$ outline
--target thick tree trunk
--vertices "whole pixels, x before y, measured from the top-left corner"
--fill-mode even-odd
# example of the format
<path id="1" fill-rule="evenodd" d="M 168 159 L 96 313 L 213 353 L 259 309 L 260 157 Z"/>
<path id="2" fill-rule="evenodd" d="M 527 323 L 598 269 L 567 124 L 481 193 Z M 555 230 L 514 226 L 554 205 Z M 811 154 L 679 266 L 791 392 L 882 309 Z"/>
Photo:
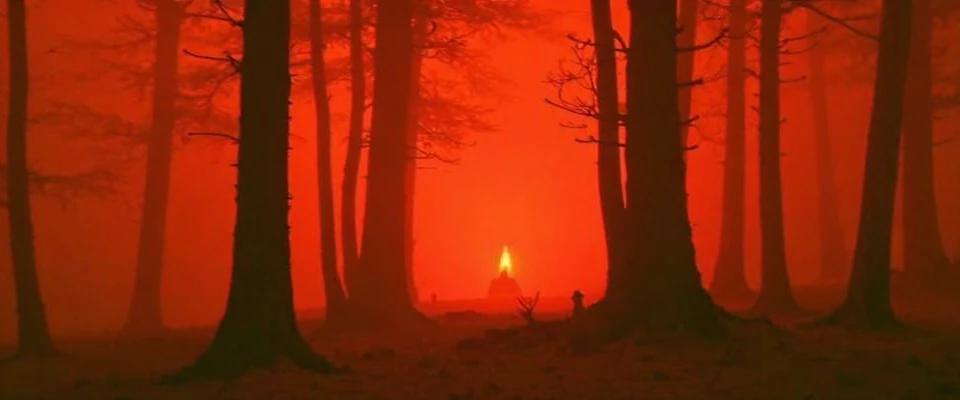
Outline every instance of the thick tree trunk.
<path id="1" fill-rule="evenodd" d="M 280 358 L 288 358 L 304 368 L 328 372 L 334 369 L 324 358 L 314 353 L 303 339 L 296 324 L 291 277 L 289 228 L 288 224 L 289 194 L 288 174 L 290 73 L 289 68 L 290 20 L 290 2 L 267 0 L 246 0 L 244 6 L 244 57 L 241 63 L 240 124 L 238 160 L 236 224 L 234 235 L 233 269 L 227 306 L 212 343 L 196 362 L 171 378 L 175 381 L 190 379 L 231 376 L 241 373 L 251 368 L 269 365 Z"/>
<path id="2" fill-rule="evenodd" d="M 366 91 L 366 78 L 364 69 L 363 18 L 363 0 L 350 0 L 350 28 L 351 100 L 349 122 L 349 134 L 345 159 L 341 198 L 341 227 L 344 279 L 348 295 L 352 295 L 355 285 L 359 251 L 357 241 L 356 200 L 362 149 Z"/>
<path id="3" fill-rule="evenodd" d="M 7 132 L 7 204 L 9 223 L 11 253 L 18 314 L 18 357 L 46 356 L 55 353 L 47 321 L 39 283 L 34 244 L 34 233 L 30 200 L 27 152 L 28 86 L 28 62 L 25 0 L 7 0 L 7 11 L 9 47 L 9 94 Z"/>
<path id="4" fill-rule="evenodd" d="M 421 98 L 420 94 L 423 57 L 422 47 L 428 32 L 429 25 L 426 17 L 418 16 L 414 18 L 414 46 L 413 50 L 410 81 L 411 87 L 409 94 L 409 106 L 410 114 L 406 125 L 405 136 L 407 152 L 407 159 L 404 171 L 405 193 L 404 205 L 405 209 L 404 242 L 404 254 L 407 271 L 407 279 L 406 284 L 409 297 L 416 303 L 419 297 L 414 278 L 414 259 L 416 240 L 414 234 L 415 204 L 415 197 L 418 151 L 419 113 Z"/>
<path id="5" fill-rule="evenodd" d="M 684 152 L 681 142 L 677 79 L 676 32 L 677 21 L 675 0 L 631 0 L 629 4 L 631 27 L 629 50 L 627 61 L 627 122 L 626 137 L 627 199 L 626 220 L 630 241 L 628 253 L 629 276 L 625 276 L 633 290 L 621 297 L 611 297 L 608 302 L 615 316 L 614 322 L 643 327 L 650 330 L 675 332 L 681 330 L 710 335 L 722 333 L 714 305 L 702 286 L 695 261 L 687 204 Z"/>
<path id="6" fill-rule="evenodd" d="M 699 0 L 680 0 L 680 23 L 681 31 L 678 38 L 678 46 L 682 48 L 691 48 L 695 46 L 697 38 L 697 21 Z M 678 54 L 678 78 L 681 83 L 694 81 L 695 51 L 685 51 Z M 691 117 L 693 85 L 685 85 L 679 89 L 679 105 L 681 121 L 689 121 Z M 687 148 L 689 140 L 690 123 L 686 122 L 681 125 L 680 131 L 683 146 Z"/>
<path id="7" fill-rule="evenodd" d="M 183 6 L 172 0 L 156 1 L 155 20 L 157 28 L 154 53 L 152 107 L 151 125 L 147 145 L 147 160 L 137 259 L 136 278 L 126 326 L 122 329 L 126 335 L 148 335 L 162 332 L 164 328 L 162 317 L 161 296 L 167 213 L 170 184 L 170 172 L 173 149 L 173 135 L 176 119 L 175 105 L 178 92 L 180 29 L 183 15 Z"/>
<path id="8" fill-rule="evenodd" d="M 846 300 L 839 310 L 829 317 L 829 321 L 874 328 L 888 327 L 897 324 L 890 302 L 890 274 L 891 242 L 901 128 L 905 86 L 910 48 L 911 22 L 914 0 L 884 0 L 880 31 L 880 40 L 872 110 L 868 136 L 864 182 L 861 201 L 861 211 L 852 272 Z"/>
<path id="9" fill-rule="evenodd" d="M 746 283 L 744 266 L 745 262 L 744 250 L 745 222 L 745 172 L 746 146 L 745 142 L 746 124 L 745 116 L 746 106 L 745 90 L 746 80 L 746 62 L 745 37 L 747 18 L 747 0 L 731 0 L 730 37 L 728 48 L 727 103 L 724 171 L 720 241 L 719 252 L 710 289 L 715 298 L 739 300 L 749 297 L 752 293 Z"/>
<path id="10" fill-rule="evenodd" d="M 309 0 L 311 65 L 317 134 L 317 164 L 319 199 L 321 268 L 324 284 L 327 316 L 345 311 L 346 299 L 338 270 L 337 259 L 337 251 L 331 154 L 332 133 L 330 103 L 327 86 L 324 55 L 326 47 L 326 43 L 323 32 L 323 14 L 320 0 Z"/>
<path id="11" fill-rule="evenodd" d="M 935 191 L 933 149 L 934 144 L 932 62 L 933 18 L 930 0 L 915 0 L 915 9 L 911 39 L 909 71 L 904 102 L 902 172 L 902 211 L 904 272 L 909 279 L 925 284 L 938 283 L 948 270 L 949 262 L 943 244 L 939 225 Z"/>
<path id="12" fill-rule="evenodd" d="M 423 320 L 423 316 L 413 305 L 407 290 L 407 268 L 404 253 L 405 192 L 404 169 L 407 162 L 406 129 L 410 111 L 410 84 L 413 50 L 413 0 L 398 0 L 379 4 L 377 11 L 376 47 L 374 57 L 374 93 L 369 151 L 368 185 L 358 277 L 359 281 L 355 291 L 352 287 L 351 298 L 359 308 L 357 317 L 372 326 L 400 325 Z"/>
<path id="13" fill-rule="evenodd" d="M 835 180 L 829 124 L 828 100 L 824 69 L 825 60 L 822 48 L 814 47 L 809 54 L 809 85 L 813 112 L 817 173 L 819 194 L 817 203 L 818 209 L 818 223 L 819 233 L 817 239 L 819 243 L 820 257 L 819 279 L 826 283 L 839 283 L 849 277 L 848 263 L 839 213 L 839 199 Z M 812 32 L 820 28 L 824 24 L 820 17 L 809 10 L 806 14 L 808 30 Z"/>
<path id="14" fill-rule="evenodd" d="M 598 165 L 597 169 L 601 210 L 606 244 L 608 270 L 606 295 L 612 297 L 621 296 L 630 290 L 627 281 L 623 279 L 625 265 L 623 224 L 624 214 L 624 204 L 621 174 L 620 123 L 616 57 L 614 47 L 614 33 L 610 0 L 591 0 L 592 23 L 596 46 L 597 70 L 596 84 L 599 113 L 598 128 Z"/>
<path id="15" fill-rule="evenodd" d="M 780 0 L 762 0 L 760 59 L 760 82 L 759 165 L 761 253 L 761 266 L 762 276 L 760 292 L 754 310 L 761 313 L 775 313 L 794 312 L 799 309 L 793 297 L 787 268 L 782 193 L 780 134 L 780 85 L 779 62 L 781 20 L 782 14 Z"/>

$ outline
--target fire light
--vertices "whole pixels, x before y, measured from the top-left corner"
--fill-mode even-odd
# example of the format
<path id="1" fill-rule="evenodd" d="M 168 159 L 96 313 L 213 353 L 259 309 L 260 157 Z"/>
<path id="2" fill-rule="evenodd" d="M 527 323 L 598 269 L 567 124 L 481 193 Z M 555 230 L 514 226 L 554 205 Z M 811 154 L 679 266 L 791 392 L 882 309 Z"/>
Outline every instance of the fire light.
<path id="1" fill-rule="evenodd" d="M 510 253 L 508 247 L 505 245 L 502 250 L 501 257 L 500 255 L 499 270 L 501 274 L 511 275 L 512 271 L 512 261 Z"/>

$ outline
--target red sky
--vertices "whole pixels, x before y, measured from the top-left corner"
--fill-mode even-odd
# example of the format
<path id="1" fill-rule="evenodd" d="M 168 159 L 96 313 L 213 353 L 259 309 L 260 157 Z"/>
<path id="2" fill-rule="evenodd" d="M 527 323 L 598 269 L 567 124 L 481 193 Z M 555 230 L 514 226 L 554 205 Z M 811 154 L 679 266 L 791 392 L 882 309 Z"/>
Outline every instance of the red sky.
<path id="1" fill-rule="evenodd" d="M 565 0 L 566 9 L 554 22 L 558 39 L 550 40 L 527 34 L 493 47 L 489 60 L 511 81 L 507 87 L 513 99 L 485 99 L 501 131 L 476 136 L 477 145 L 460 153 L 461 165 L 432 164 L 436 169 L 423 170 L 417 179 L 415 280 L 424 298 L 435 292 L 439 298 L 480 297 L 497 270 L 501 246 L 511 247 L 515 275 L 524 291 L 565 296 L 577 288 L 594 297 L 603 289 L 605 269 L 595 178 L 595 147 L 575 143 L 573 138 L 592 132 L 566 129 L 557 124 L 574 118 L 547 106 L 543 100 L 554 93 L 542 80 L 570 50 L 562 34 L 570 31 L 588 36 L 587 1 Z M 42 287 L 54 331 L 98 331 L 114 329 L 122 322 L 131 290 L 139 200 L 131 190 L 121 200 L 78 200 L 69 208 L 35 195 L 38 249 Z M 169 324 L 177 326 L 210 323 L 221 315 L 228 282 L 233 212 L 232 146 L 205 146 L 206 139 L 191 140 L 175 157 L 164 288 L 164 315 Z M 810 282 L 816 270 L 815 225 L 815 180 L 807 95 L 803 83 L 784 86 L 783 160 L 789 261 L 795 282 Z M 291 214 L 296 304 L 302 309 L 322 305 L 317 228 L 317 204 L 312 106 L 309 98 L 294 99 L 293 131 L 304 140 L 293 142 L 291 182 L 294 199 Z M 831 87 L 831 108 L 843 216 L 851 244 L 859 194 L 859 181 L 869 100 L 864 90 L 851 90 Z M 59 50 L 61 36 L 105 37 L 112 17 L 69 0 L 40 4 L 30 9 L 32 61 L 37 70 L 70 61 L 70 50 Z M 704 279 L 711 277 L 718 233 L 723 147 L 705 142 L 689 156 L 690 209 L 698 260 Z M 757 280 L 756 162 L 748 159 L 748 270 L 753 285 Z M 74 90 L 85 95 L 107 93 L 95 100 L 99 106 L 129 112 L 141 112 L 145 103 L 131 94 L 78 84 Z M 15 314 L 8 267 L 0 268 L 0 327 L 0 338 L 12 337 Z M 716 83 L 696 90 L 695 111 L 706 115 L 722 111 L 723 85 Z M 38 138 L 31 153 L 40 165 L 55 166 L 59 159 L 49 154 L 72 155 L 71 148 L 53 140 Z M 698 53 L 698 69 L 708 76 L 723 68 L 724 51 L 719 49 Z M 719 117 L 704 117 L 698 128 L 717 136 L 724 125 Z M 938 164 L 938 177 L 955 187 L 956 165 Z M 794 65 L 783 68 L 786 76 L 801 76 L 805 59 L 795 55 Z M 336 140 L 335 169 L 338 176 L 343 162 L 342 142 Z M 941 201 L 944 220 L 953 221 L 958 217 L 947 201 Z M 756 155 L 756 131 L 748 131 L 748 156 Z M 334 96 L 336 111 L 345 111 L 345 96 L 337 91 Z M 952 225 L 946 227 L 946 243 L 957 243 Z M 948 200 L 955 198 L 953 189 L 940 193 Z M 37 72 L 35 80 L 48 79 L 49 72 Z"/>

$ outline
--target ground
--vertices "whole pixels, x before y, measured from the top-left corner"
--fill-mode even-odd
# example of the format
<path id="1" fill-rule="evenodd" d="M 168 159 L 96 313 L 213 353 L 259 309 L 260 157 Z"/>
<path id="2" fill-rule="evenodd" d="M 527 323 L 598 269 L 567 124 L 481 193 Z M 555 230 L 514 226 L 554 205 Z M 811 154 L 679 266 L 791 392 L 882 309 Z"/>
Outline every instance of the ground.
<path id="1" fill-rule="evenodd" d="M 340 400 L 363 399 L 605 399 L 960 399 L 960 295 L 951 299 L 919 300 L 896 307 L 912 328 L 903 331 L 882 334 L 798 327 L 778 330 L 760 325 L 736 326 L 733 340 L 713 343 L 682 339 L 668 340 L 637 336 L 610 345 L 598 351 L 582 354 L 570 348 L 562 337 L 541 333 L 531 338 L 530 330 L 486 330 L 523 324 L 519 317 L 491 314 L 498 309 L 508 313 L 511 308 L 487 307 L 482 314 L 471 312 L 444 314 L 470 305 L 466 303 L 427 305 L 425 310 L 439 319 L 441 328 L 434 333 L 391 337 L 319 337 L 309 334 L 319 322 L 310 320 L 301 323 L 314 347 L 351 371 L 337 376 L 314 375 L 283 364 L 270 371 L 256 371 L 234 381 L 165 386 L 156 384 L 159 377 L 188 363 L 203 350 L 212 333 L 210 329 L 184 330 L 162 341 L 117 343 L 109 340 L 59 340 L 65 357 L 20 361 L 0 365 L 0 399 L 333 399 Z M 826 310 L 839 300 L 838 290 L 800 289 L 798 297 L 807 308 Z M 544 300 L 541 320 L 557 318 L 567 305 L 562 299 Z M 509 337 L 493 341 L 476 338 Z"/>

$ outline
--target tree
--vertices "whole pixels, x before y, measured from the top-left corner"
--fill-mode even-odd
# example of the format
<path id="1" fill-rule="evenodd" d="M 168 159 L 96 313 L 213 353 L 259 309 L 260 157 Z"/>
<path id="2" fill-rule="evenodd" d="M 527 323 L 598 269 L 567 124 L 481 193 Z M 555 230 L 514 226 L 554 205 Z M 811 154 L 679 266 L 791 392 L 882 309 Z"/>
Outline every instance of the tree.
<path id="1" fill-rule="evenodd" d="M 164 329 L 161 306 L 161 292 L 168 202 L 170 187 L 170 172 L 173 149 L 173 135 L 177 117 L 176 103 L 178 95 L 179 77 L 180 31 L 188 2 L 179 2 L 175 0 L 155 0 L 149 3 L 141 1 L 142 7 L 151 7 L 155 18 L 155 33 L 152 95 L 151 120 L 146 142 L 147 154 L 146 169 L 137 256 L 136 278 L 126 324 L 123 329 L 126 333 L 135 335 L 154 334 Z"/>
<path id="2" fill-rule="evenodd" d="M 827 84 L 825 74 L 825 50 L 819 46 L 815 46 L 809 50 L 808 58 L 809 68 L 809 87 L 813 112 L 818 188 L 819 194 L 817 204 L 819 233 L 817 237 L 820 251 L 820 262 L 819 279 L 828 282 L 839 282 L 847 276 L 846 263 L 846 252 L 844 247 L 843 230 L 840 219 L 838 204 L 839 200 L 834 173 L 834 165 L 830 135 Z M 815 32 L 822 30 L 825 25 L 821 17 L 808 8 L 805 13 L 807 20 L 808 31 Z"/>
<path id="3" fill-rule="evenodd" d="M 692 48 L 696 43 L 697 37 L 698 13 L 700 0 L 681 0 L 679 4 L 680 14 L 679 18 L 680 26 L 680 33 L 678 39 L 678 46 L 685 48 Z M 690 51 L 678 53 L 678 77 L 684 81 L 692 82 L 694 78 L 695 52 Z M 680 89 L 679 96 L 680 112 L 682 120 L 686 121 L 691 117 L 693 85 L 685 85 Z M 681 136 L 685 147 L 688 142 L 690 124 L 685 122 L 681 127 Z"/>
<path id="4" fill-rule="evenodd" d="M 676 44 L 677 8 L 676 0 L 631 0 L 628 4 L 630 11 L 630 38 L 627 53 L 627 104 L 625 153 L 627 178 L 625 222 L 627 226 L 629 275 L 624 276 L 632 290 L 619 296 L 605 298 L 611 320 L 618 329 L 637 325 L 652 330 L 676 331 L 681 330 L 710 335 L 720 334 L 722 330 L 714 305 L 702 286 L 695 261 L 687 204 L 685 177 L 684 147 L 681 142 L 678 92 Z"/>
<path id="5" fill-rule="evenodd" d="M 907 82 L 903 116 L 902 187 L 903 258 L 904 272 L 909 279 L 929 285 L 941 281 L 950 264 L 942 243 L 939 225 L 934 183 L 933 156 L 934 143 L 933 104 L 933 56 L 932 52 L 934 19 L 931 0 L 915 0 L 910 51 L 910 71 Z"/>
<path id="6" fill-rule="evenodd" d="M 624 216 L 624 204 L 621 171 L 620 118 L 617 73 L 617 62 L 615 52 L 615 32 L 613 27 L 610 0 L 591 0 L 592 27 L 596 43 L 596 93 L 598 113 L 598 141 L 597 145 L 598 157 L 597 169 L 602 218 L 607 249 L 607 263 L 608 267 L 606 295 L 613 297 L 621 296 L 616 293 L 625 264 L 623 220 Z"/>
<path id="7" fill-rule="evenodd" d="M 343 256 L 344 279 L 348 292 L 352 297 L 352 291 L 355 286 L 357 265 L 359 257 L 359 248 L 357 242 L 356 202 L 360 163 L 362 154 L 364 124 L 366 105 L 366 77 L 364 65 L 363 20 L 363 0 L 350 0 L 349 9 L 349 49 L 351 90 L 350 101 L 349 130 L 341 191 L 341 245 Z"/>
<path id="8" fill-rule="evenodd" d="M 746 100 L 745 96 L 746 78 L 746 66 L 747 0 L 731 0 L 730 11 L 727 78 L 726 79 L 727 101 L 726 132 L 724 144 L 725 151 L 720 241 L 719 251 L 710 290 L 716 298 L 744 299 L 752 292 L 747 285 L 744 272 L 745 174 L 746 146 L 745 142 L 746 128 Z"/>
<path id="9" fill-rule="evenodd" d="M 323 13 L 320 0 L 309 0 L 311 70 L 317 131 L 317 163 L 319 198 L 321 268 L 323 276 L 328 319 L 332 315 L 345 312 L 346 299 L 338 271 L 333 186 L 332 180 L 331 147 L 332 132 L 330 104 L 327 86 L 326 65 L 324 54 L 327 45 L 324 36 Z"/>
<path id="10" fill-rule="evenodd" d="M 909 63 L 911 26 L 914 0 L 884 0 L 880 28 L 876 76 L 868 135 L 859 224 L 851 276 L 844 304 L 824 321 L 873 328 L 889 327 L 898 324 L 890 303 L 890 267 L 892 227 L 903 114 L 903 103 Z"/>
<path id="11" fill-rule="evenodd" d="M 232 277 L 225 313 L 208 348 L 194 363 L 169 378 L 173 382 L 202 378 L 234 376 L 254 367 L 266 366 L 279 358 L 288 358 L 304 369 L 331 373 L 335 368 L 324 358 L 314 353 L 299 332 L 295 318 L 290 264 L 288 155 L 289 147 L 290 55 L 290 3 L 270 0 L 245 0 L 242 25 L 243 35 L 243 57 L 240 63 L 240 129 L 238 141 L 236 228 L 234 232 Z"/>
<path id="12" fill-rule="evenodd" d="M 27 130 L 29 87 L 28 82 L 29 76 L 27 47 L 26 6 L 24 0 L 7 0 L 7 11 L 10 69 L 7 132 L 6 198 L 9 223 L 11 252 L 18 313 L 18 340 L 17 357 L 47 356 L 56 353 L 50 334 L 37 273 L 32 216 L 29 187 L 30 182 L 27 157 Z"/>
<path id="13" fill-rule="evenodd" d="M 793 296 L 787 266 L 782 194 L 780 134 L 781 119 L 780 108 L 780 78 L 781 25 L 783 12 L 780 0 L 761 0 L 760 62 L 759 129 L 759 164 L 761 255 L 761 286 L 758 299 L 754 306 L 754 310 L 761 313 L 774 312 L 797 312 L 799 308 Z"/>
<path id="14" fill-rule="evenodd" d="M 425 318 L 413 305 L 407 289 L 405 246 L 405 167 L 407 162 L 406 129 L 410 112 L 411 72 L 414 40 L 412 24 L 414 5 L 412 0 L 399 0 L 378 4 L 377 11 L 376 47 L 374 54 L 374 78 L 369 155 L 367 196 L 362 238 L 362 250 L 357 268 L 358 284 L 349 288 L 356 317 L 374 325 L 403 325 L 413 321 L 421 321 Z"/>

